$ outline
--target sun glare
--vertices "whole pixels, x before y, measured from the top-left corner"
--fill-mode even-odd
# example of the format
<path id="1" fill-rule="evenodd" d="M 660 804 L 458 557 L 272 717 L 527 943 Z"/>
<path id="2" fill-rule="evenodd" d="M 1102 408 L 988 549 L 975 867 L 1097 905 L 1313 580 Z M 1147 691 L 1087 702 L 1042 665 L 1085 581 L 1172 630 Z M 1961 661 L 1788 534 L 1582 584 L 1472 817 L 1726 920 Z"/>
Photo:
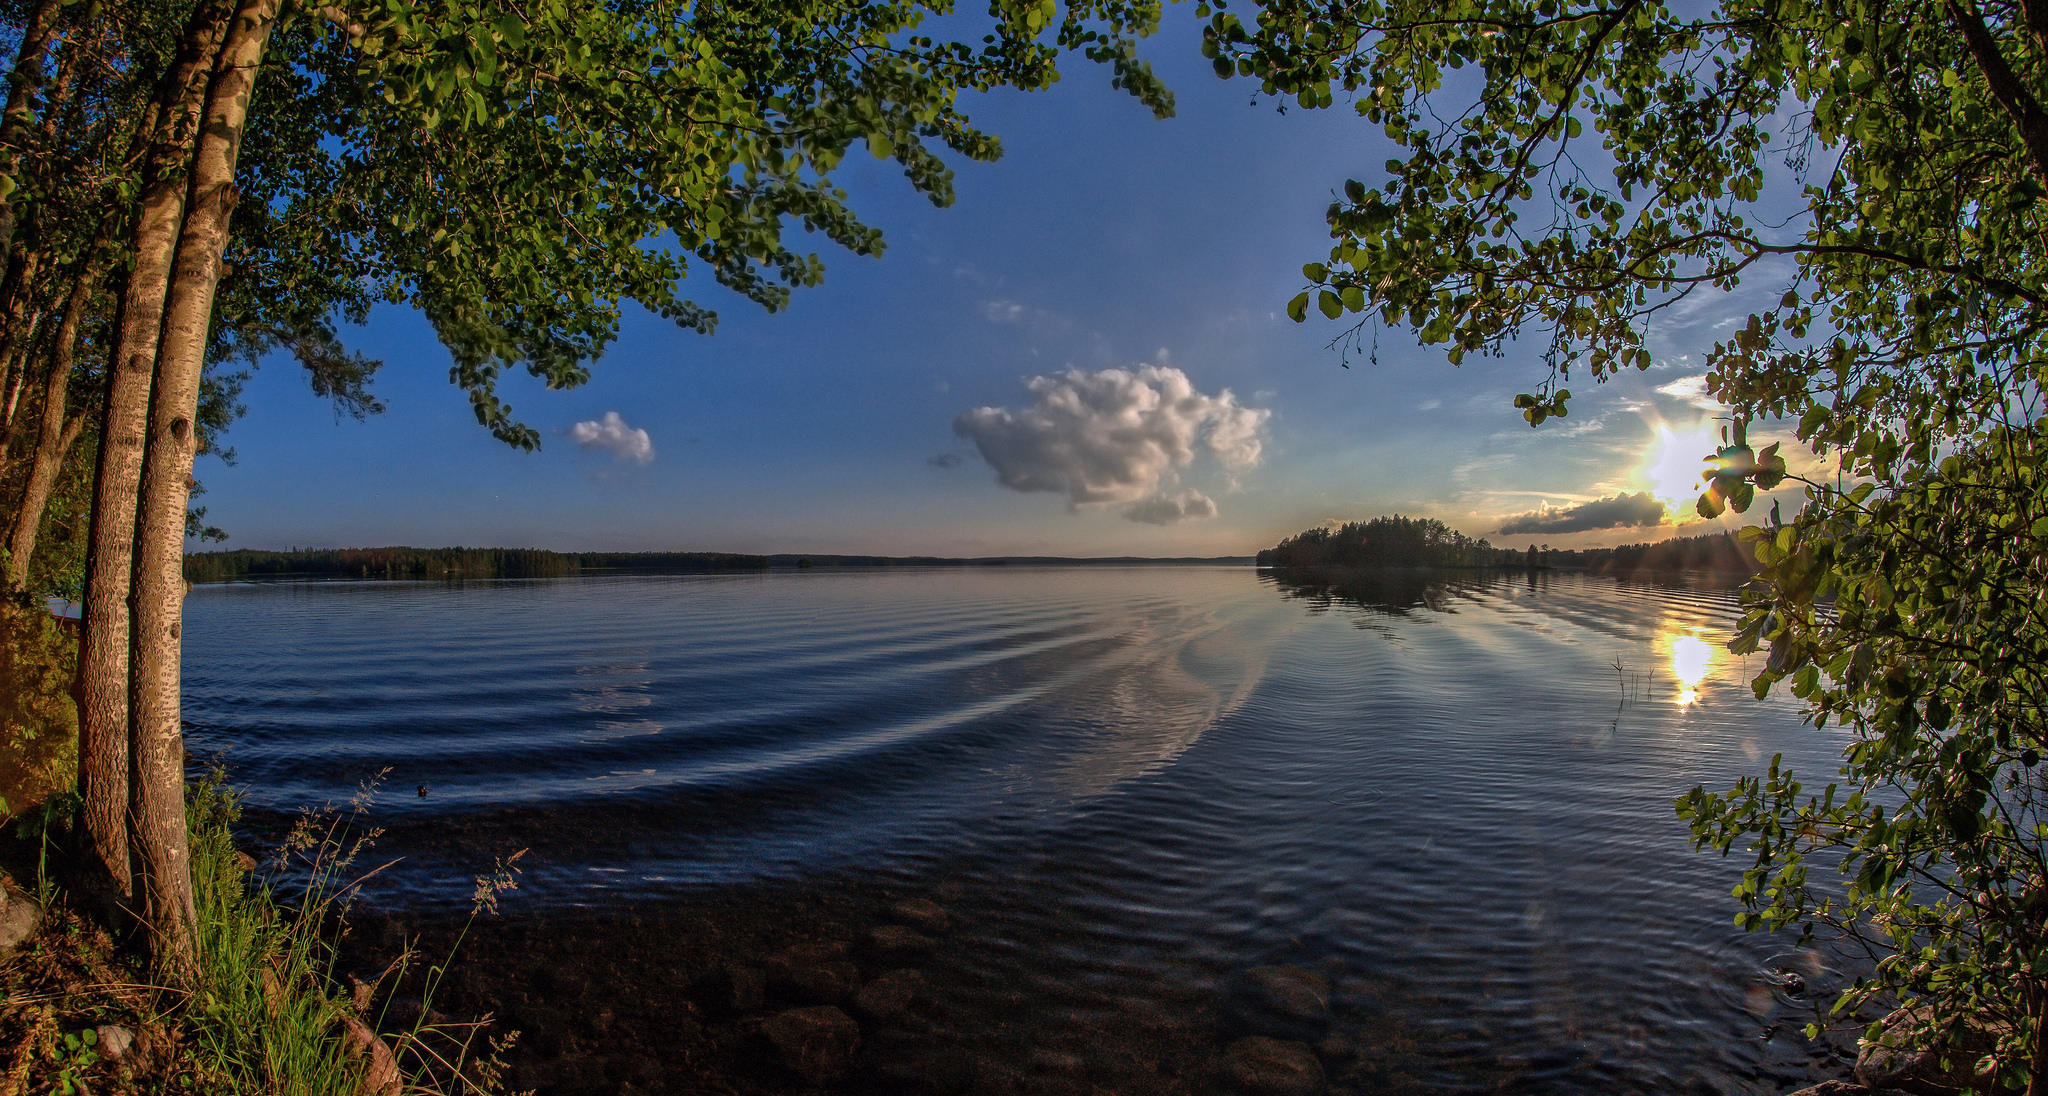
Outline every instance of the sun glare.
<path id="1" fill-rule="evenodd" d="M 1671 669 L 1679 687 L 1675 701 L 1680 708 L 1688 707 L 1698 699 L 1700 686 L 1712 667 L 1714 648 L 1694 634 L 1670 637 Z"/>
<path id="2" fill-rule="evenodd" d="M 1661 423 L 1656 426 L 1656 438 L 1647 454 L 1640 475 L 1650 491 L 1675 515 L 1692 511 L 1702 488 L 1701 474 L 1706 466 L 1703 459 L 1714 452 L 1719 444 L 1716 427 L 1710 420 L 1681 431 L 1675 431 L 1669 426 Z"/>

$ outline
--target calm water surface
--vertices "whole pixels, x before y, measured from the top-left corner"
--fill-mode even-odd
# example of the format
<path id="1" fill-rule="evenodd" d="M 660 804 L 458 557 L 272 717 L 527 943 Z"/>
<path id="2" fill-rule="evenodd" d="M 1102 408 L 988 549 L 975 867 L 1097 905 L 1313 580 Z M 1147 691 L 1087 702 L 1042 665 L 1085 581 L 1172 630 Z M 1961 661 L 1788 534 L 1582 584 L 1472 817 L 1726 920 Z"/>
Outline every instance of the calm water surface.
<path id="1" fill-rule="evenodd" d="M 1671 801 L 1696 783 L 1723 786 L 1778 754 L 1813 778 L 1831 772 L 1841 738 L 1803 726 L 1790 703 L 1751 697 L 1746 666 L 1719 646 L 1733 612 L 1731 594 L 1567 576 L 1389 580 L 1368 589 L 1290 585 L 1242 568 L 939 569 L 480 583 L 306 583 L 199 587 L 186 604 L 186 708 L 194 753 L 224 752 L 257 817 L 346 800 L 361 782 L 390 770 L 373 813 L 398 864 L 380 877 L 377 902 L 420 911 L 467 905 L 472 877 L 509 850 L 529 848 L 513 914 L 555 916 L 763 887 L 881 880 L 940 896 L 962 926 L 926 972 L 940 1006 L 925 1013 L 929 1037 L 971 1043 L 1028 1016 L 1027 1032 L 992 1050 L 1031 1092 L 1036 1071 L 1117 1078 L 1104 1030 L 1130 1045 L 1225 1041 L 1260 1028 L 1243 988 L 1255 967 L 1283 966 L 1324 980 L 1332 1012 L 1316 1043 L 1335 1092 L 1775 1093 L 1838 1071 L 1835 1053 L 1798 1035 L 1814 1000 L 1781 989 L 1775 972 L 1799 967 L 1819 991 L 1843 976 L 1785 940 L 1734 931 L 1729 891 L 1742 864 L 1692 852 Z"/>

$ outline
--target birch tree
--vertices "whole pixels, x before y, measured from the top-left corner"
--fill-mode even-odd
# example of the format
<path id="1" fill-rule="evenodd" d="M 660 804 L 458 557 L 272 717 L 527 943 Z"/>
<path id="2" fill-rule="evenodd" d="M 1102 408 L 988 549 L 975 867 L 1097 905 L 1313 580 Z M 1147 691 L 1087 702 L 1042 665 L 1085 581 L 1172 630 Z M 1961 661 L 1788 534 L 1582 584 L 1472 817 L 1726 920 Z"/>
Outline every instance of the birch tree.
<path id="1" fill-rule="evenodd" d="M 80 672 L 81 780 L 87 827 L 107 871 L 134 895 L 165 966 L 188 962 L 192 941 L 179 718 L 180 565 L 205 357 L 225 333 L 325 363 L 345 391 L 373 367 L 339 347 L 333 320 L 359 318 L 375 300 L 417 307 L 434 323 L 481 423 L 510 444 L 532 449 L 540 439 L 496 393 L 504 370 L 520 368 L 559 388 L 580 383 L 631 301 L 684 327 L 709 332 L 717 314 L 681 294 L 693 266 L 770 310 L 823 275 L 822 261 L 784 241 L 784 228 L 797 225 L 857 254 L 879 253 L 881 237 L 852 212 L 831 173 L 854 148 L 898 164 L 911 185 L 941 205 L 952 197 L 947 157 L 992 158 L 1000 147 L 961 111 L 962 91 L 1049 86 L 1068 51 L 1108 65 L 1114 81 L 1163 115 L 1171 101 L 1133 46 L 1159 18 L 1154 0 L 1094 0 L 1062 9 L 1052 0 L 996 0 L 965 43 L 918 33 L 948 3 L 749 0 L 743 3 L 347 0 L 329 6 L 276 0 L 196 0 L 187 4 L 105 9 L 132 18 L 137 40 L 167 18 L 158 51 L 134 50 L 129 75 L 149 92 L 138 99 L 113 351 L 106 370 Z M 48 0 L 20 17 L 20 56 L 40 58 L 91 5 Z M 43 154 L 0 135 L 1 191 Z M 18 61 L 8 93 L 33 120 L 41 70 Z M 238 222 L 251 231 L 223 299 L 219 295 Z"/>

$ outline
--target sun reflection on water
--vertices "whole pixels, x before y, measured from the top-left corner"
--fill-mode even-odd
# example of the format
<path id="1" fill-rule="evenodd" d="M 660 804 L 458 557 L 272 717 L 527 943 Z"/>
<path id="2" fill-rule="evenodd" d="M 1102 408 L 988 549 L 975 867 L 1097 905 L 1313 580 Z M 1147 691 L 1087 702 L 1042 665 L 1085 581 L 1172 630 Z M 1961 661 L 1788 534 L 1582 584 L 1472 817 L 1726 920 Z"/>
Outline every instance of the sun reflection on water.
<path id="1" fill-rule="evenodd" d="M 1697 629 L 1688 634 L 1666 633 L 1665 640 L 1670 650 L 1672 672 L 1680 687 L 1674 701 L 1683 709 L 1699 699 L 1699 687 L 1712 668 L 1715 650 L 1713 646 L 1700 638 Z"/>

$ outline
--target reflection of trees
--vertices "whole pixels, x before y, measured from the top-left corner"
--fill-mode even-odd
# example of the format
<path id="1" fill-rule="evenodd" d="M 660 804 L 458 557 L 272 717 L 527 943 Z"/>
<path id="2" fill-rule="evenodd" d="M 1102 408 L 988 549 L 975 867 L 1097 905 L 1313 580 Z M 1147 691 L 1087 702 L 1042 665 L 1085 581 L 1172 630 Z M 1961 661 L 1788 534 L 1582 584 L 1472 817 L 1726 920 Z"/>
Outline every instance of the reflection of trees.
<path id="1" fill-rule="evenodd" d="M 1310 612 L 1320 613 L 1342 608 L 1361 610 L 1355 623 L 1362 628 L 1374 628 L 1378 616 L 1406 617 L 1421 612 L 1455 614 L 1459 603 L 1470 599 L 1480 590 L 1501 581 L 1498 576 L 1423 569 L 1272 568 L 1259 571 L 1260 581 L 1271 583 L 1285 597 L 1303 601 Z"/>

